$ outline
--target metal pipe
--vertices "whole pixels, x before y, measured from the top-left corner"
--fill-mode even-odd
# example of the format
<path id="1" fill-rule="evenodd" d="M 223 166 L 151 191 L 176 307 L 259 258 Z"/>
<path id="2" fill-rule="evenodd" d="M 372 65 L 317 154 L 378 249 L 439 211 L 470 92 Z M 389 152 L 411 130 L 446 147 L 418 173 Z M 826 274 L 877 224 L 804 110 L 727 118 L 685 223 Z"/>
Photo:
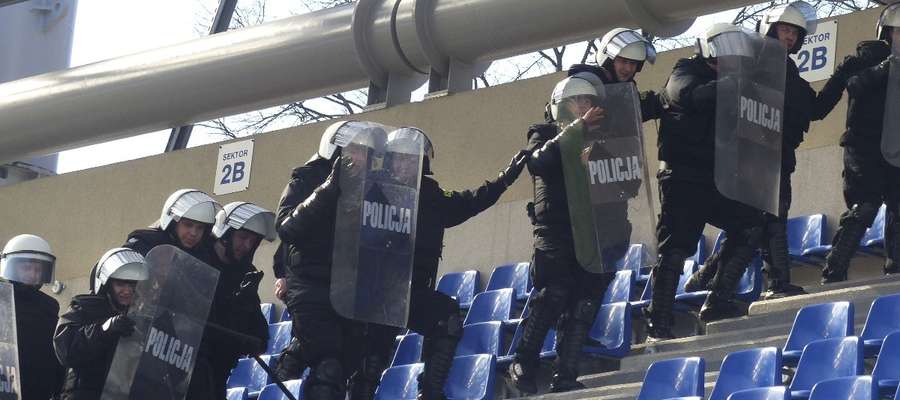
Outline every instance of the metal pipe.
<path id="1" fill-rule="evenodd" d="M 0 162 L 49 153 L 152 131 L 193 123 L 366 86 L 369 81 L 382 85 L 387 74 L 414 75 L 430 70 L 445 71 L 452 60 L 458 63 L 482 62 L 599 36 L 614 26 L 647 26 L 658 32 L 672 34 L 689 27 L 693 17 L 759 2 L 755 0 L 580 0 L 551 1 L 489 0 L 360 0 L 373 8 L 364 22 L 354 21 L 354 6 L 339 7 L 284 19 L 255 27 L 215 35 L 164 48 L 25 79 L 0 85 Z M 366 43 L 354 39 L 354 24 L 368 28 L 355 31 Z M 357 54 L 357 48 L 370 54 Z"/>

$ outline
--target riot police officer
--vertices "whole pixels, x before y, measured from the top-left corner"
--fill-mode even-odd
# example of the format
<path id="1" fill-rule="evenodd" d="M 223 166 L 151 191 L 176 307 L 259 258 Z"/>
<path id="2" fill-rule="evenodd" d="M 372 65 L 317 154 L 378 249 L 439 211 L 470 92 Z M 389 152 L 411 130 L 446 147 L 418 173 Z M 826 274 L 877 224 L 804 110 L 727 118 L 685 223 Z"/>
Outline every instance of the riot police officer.
<path id="1" fill-rule="evenodd" d="M 793 60 L 788 58 L 786 63 L 787 69 L 785 90 L 782 151 L 781 163 L 780 208 L 777 216 L 766 212 L 762 253 L 765 263 L 765 270 L 768 276 L 768 290 L 762 295 L 765 300 L 806 293 L 803 288 L 790 283 L 790 263 L 786 224 L 792 196 L 792 189 L 790 177 L 796 167 L 796 149 L 803 140 L 804 133 L 808 131 L 816 95 L 807 81 L 800 76 L 799 70 Z M 802 46 L 807 34 L 815 31 L 815 8 L 801 0 L 767 12 L 757 27 L 759 33 L 778 40 L 791 55 L 797 53 Z M 706 290 L 717 270 L 721 254 L 717 253 L 708 259 L 705 265 L 691 277 L 685 286 L 686 291 Z"/>
<path id="2" fill-rule="evenodd" d="M 0 278 L 12 282 L 15 313 L 21 393 L 23 399 L 48 399 L 59 393 L 64 372 L 53 352 L 52 340 L 53 332 L 58 319 L 59 307 L 58 302 L 48 295 L 40 291 L 42 285 L 53 281 L 56 259 L 47 241 L 35 235 L 23 234 L 14 237 L 7 242 L 0 254 Z"/>
<path id="3" fill-rule="evenodd" d="M 195 189 L 180 189 L 169 196 L 165 202 L 159 220 L 151 227 L 147 229 L 139 229 L 130 233 L 123 247 L 130 248 L 145 256 L 154 247 L 164 244 L 173 245 L 204 261 L 208 255 L 212 241 L 210 237 L 210 230 L 215 221 L 216 213 L 222 209 L 221 205 L 206 193 Z"/>
<path id="4" fill-rule="evenodd" d="M 115 248 L 105 252 L 96 265 L 96 275 L 91 293 L 74 296 L 68 311 L 61 318 L 53 341 L 57 357 L 68 370 L 62 396 L 62 400 L 91 400 L 100 399 L 120 336 L 130 336 L 135 331 L 135 322 L 127 316 L 127 312 L 134 299 L 136 283 L 148 279 L 149 274 L 142 255 L 133 250 L 125 248 Z"/>
<path id="5" fill-rule="evenodd" d="M 537 393 L 536 377 L 539 366 L 538 357 L 546 335 L 550 328 L 561 321 L 564 328 L 558 335 L 556 373 L 550 390 L 557 392 L 579 389 L 583 387 L 577 380 L 579 355 L 596 312 L 596 306 L 611 277 L 585 271 L 576 260 L 569 209 L 558 138 L 560 129 L 557 123 L 559 110 L 581 105 L 572 114 L 591 126 L 598 125 L 603 115 L 603 109 L 593 107 L 596 101 L 578 101 L 597 97 L 606 83 L 633 82 L 635 74 L 641 70 L 645 62 L 654 62 L 656 53 L 652 45 L 633 30 L 618 28 L 607 33 L 601 41 L 596 57 L 597 66 L 575 65 L 569 71 L 570 78 L 557 84 L 548 107 L 545 123 L 530 126 L 528 133 L 528 150 L 534 152 L 527 166 L 533 178 L 534 202 L 528 205 L 528 212 L 534 226 L 535 246 L 532 268 L 536 293 L 530 302 L 531 314 L 524 320 L 523 335 L 517 349 L 515 362 L 510 366 L 509 374 L 518 389 L 526 393 Z M 642 100 L 642 107 L 653 103 Z M 655 100 L 655 94 L 643 98 Z"/>
<path id="6" fill-rule="evenodd" d="M 291 278 L 298 277 L 301 298 L 291 306 L 303 355 L 312 367 L 306 394 L 325 399 L 343 398 L 344 382 L 354 374 L 351 395 L 369 399 L 373 394 L 382 370 L 387 366 L 393 329 L 372 324 L 366 326 L 343 318 L 335 312 L 328 300 L 330 282 L 329 275 L 336 204 L 339 194 L 338 179 L 333 172 L 326 181 L 304 199 L 296 195 L 295 188 L 300 188 L 301 181 L 292 181 L 286 189 L 279 207 L 279 236 L 302 254 L 298 263 L 291 262 Z M 444 399 L 443 388 L 462 329 L 456 300 L 434 291 L 437 268 L 443 245 L 443 234 L 445 229 L 459 224 L 493 205 L 524 168 L 525 154 L 518 154 L 497 179 L 486 183 L 474 191 L 445 191 L 432 179 L 430 165 L 434 155 L 433 145 L 421 131 L 407 127 L 388 136 L 388 147 L 398 148 L 411 139 L 410 134 L 423 135 L 426 140 L 418 207 L 412 286 L 409 314 L 409 328 L 426 336 L 423 351 L 425 370 L 419 386 L 420 399 Z M 356 358 L 343 352 L 341 347 L 354 344 L 348 342 L 361 327 L 364 337 L 360 365 L 352 365 Z M 320 152 L 325 167 L 331 163 L 325 156 L 337 159 L 332 138 L 332 153 Z M 374 135 L 369 127 L 368 135 Z"/>
<path id="7" fill-rule="evenodd" d="M 258 355 L 265 352 L 268 339 L 268 325 L 260 310 L 260 301 L 257 291 L 263 273 L 257 270 L 252 263 L 254 255 L 262 240 L 273 242 L 276 236 L 274 214 L 252 203 L 244 202 L 234 202 L 226 205 L 218 213 L 211 232 L 215 240 L 210 258 L 211 266 L 219 271 L 219 277 L 208 320 L 192 375 L 188 395 L 192 399 L 220 399 L 225 396 L 226 382 L 239 357 L 246 355 Z"/>
<path id="8" fill-rule="evenodd" d="M 897 258 L 900 253 L 900 242 L 897 237 L 900 232 L 900 205 L 900 170 L 886 161 L 880 149 L 888 79 L 890 46 L 897 43 L 897 28 L 900 24 L 900 4 L 895 3 L 883 9 L 877 25 L 877 40 L 860 42 L 857 47 L 857 54 L 846 57 L 818 95 L 814 119 L 823 119 L 840 99 L 846 87 L 849 96 L 846 129 L 839 142 L 844 149 L 843 194 L 848 210 L 843 213 L 822 273 L 822 284 L 846 280 L 851 258 L 855 253 L 866 230 L 872 224 L 882 201 L 886 204 L 886 224 L 885 247 L 887 255 L 884 267 L 885 274 L 897 273 L 900 269 Z"/>

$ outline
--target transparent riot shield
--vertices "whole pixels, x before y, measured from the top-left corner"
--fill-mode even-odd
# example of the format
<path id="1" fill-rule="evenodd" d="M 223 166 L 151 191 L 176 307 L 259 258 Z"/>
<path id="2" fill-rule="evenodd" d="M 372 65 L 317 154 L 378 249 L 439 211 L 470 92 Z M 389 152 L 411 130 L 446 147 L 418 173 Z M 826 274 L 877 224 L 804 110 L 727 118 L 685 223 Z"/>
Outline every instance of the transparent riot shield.
<path id="1" fill-rule="evenodd" d="M 17 340 L 15 306 L 14 293 L 12 284 L 0 281 L 0 400 L 17 400 L 21 398 Z"/>
<path id="2" fill-rule="evenodd" d="M 781 167 L 784 94 L 786 70 L 786 51 L 776 40 L 747 31 L 724 33 L 712 39 L 709 46 L 715 51 L 718 71 L 715 131 L 715 183 L 719 192 L 729 198 L 778 216 Z"/>
<path id="3" fill-rule="evenodd" d="M 331 304 L 339 314 L 350 319 L 399 327 L 407 326 L 417 219 L 419 187 L 422 173 L 425 136 L 416 128 L 401 128 L 387 134 L 385 127 L 373 125 L 355 135 L 354 139 L 342 149 L 339 182 L 341 190 L 337 205 L 330 291 Z"/>
<path id="4" fill-rule="evenodd" d="M 885 110 L 883 120 L 882 145 L 882 152 L 886 160 L 894 166 L 900 167 L 900 44 L 894 42 L 893 47 L 893 53 L 889 62 L 889 71 L 887 93 L 885 100 Z"/>
<path id="5" fill-rule="evenodd" d="M 581 266 L 592 273 L 616 272 L 618 262 L 625 256 L 631 244 L 644 243 L 646 248 L 655 250 L 655 212 L 652 207 L 648 171 L 645 164 L 638 93 L 632 83 L 604 84 L 605 92 L 603 98 L 596 98 L 597 105 L 605 110 L 604 117 L 595 127 L 580 123 L 565 126 L 560 137 L 560 147 L 576 256 Z"/>
<path id="6" fill-rule="evenodd" d="M 173 246 L 163 245 L 152 249 L 145 258 L 149 271 L 149 279 L 138 283 L 136 288 L 135 299 L 127 314 L 135 323 L 135 333 L 119 339 L 101 398 L 112 400 L 128 399 L 149 400 L 169 399 L 178 400 L 185 399 L 219 276 L 219 271 Z"/>

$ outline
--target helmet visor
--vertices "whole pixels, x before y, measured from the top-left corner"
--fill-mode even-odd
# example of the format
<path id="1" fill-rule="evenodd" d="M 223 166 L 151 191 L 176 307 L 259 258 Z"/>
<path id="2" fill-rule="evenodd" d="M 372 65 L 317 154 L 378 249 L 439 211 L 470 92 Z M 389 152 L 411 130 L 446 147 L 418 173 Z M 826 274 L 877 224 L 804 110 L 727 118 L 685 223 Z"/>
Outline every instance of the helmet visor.
<path id="1" fill-rule="evenodd" d="M 633 31 L 622 31 L 612 38 L 606 46 L 604 50 L 610 58 L 615 58 L 620 56 L 631 59 L 635 61 L 647 61 L 653 64 L 656 59 L 656 53 L 655 49 L 645 38 Z M 623 54 L 623 51 L 630 46 L 640 46 L 644 48 L 643 54 L 640 55 L 641 58 L 632 58 L 636 55 Z"/>
<path id="2" fill-rule="evenodd" d="M 47 255 L 35 253 L 20 253 L 6 255 L 0 262 L 0 276 L 8 280 L 28 285 L 38 285 L 47 284 L 53 282 L 55 265 L 55 259 Z"/>
<path id="3" fill-rule="evenodd" d="M 752 57 L 755 53 L 753 38 L 748 33 L 741 31 L 733 31 L 719 34 L 709 40 L 709 56 L 714 58 L 718 57 L 737 56 Z"/>

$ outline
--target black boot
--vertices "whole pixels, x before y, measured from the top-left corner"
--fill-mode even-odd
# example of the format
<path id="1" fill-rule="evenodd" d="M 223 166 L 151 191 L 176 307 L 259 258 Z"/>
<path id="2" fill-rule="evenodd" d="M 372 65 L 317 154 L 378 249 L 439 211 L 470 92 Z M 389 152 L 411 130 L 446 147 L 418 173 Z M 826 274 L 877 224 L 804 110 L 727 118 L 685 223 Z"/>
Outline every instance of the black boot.
<path id="1" fill-rule="evenodd" d="M 858 248 L 860 241 L 871 224 L 877 212 L 877 208 L 870 204 L 866 203 L 861 205 L 856 205 L 842 215 L 840 225 L 833 241 L 832 249 L 826 257 L 825 266 L 822 272 L 822 284 L 838 282 L 847 280 L 847 273 L 852 257 Z"/>
<path id="2" fill-rule="evenodd" d="M 350 390 L 350 400 L 369 400 L 373 399 L 381 377 L 382 372 L 387 368 L 388 364 L 386 359 L 379 355 L 367 355 L 363 360 L 359 371 L 357 371 L 351 379 Z"/>
<path id="3" fill-rule="evenodd" d="M 279 356 L 277 364 L 274 370 L 276 377 L 283 382 L 286 381 L 300 378 L 303 371 L 307 366 L 303 356 L 297 339 L 293 338 L 289 345 L 283 349 Z"/>
<path id="4" fill-rule="evenodd" d="M 788 241 L 785 222 L 779 221 L 769 221 L 766 228 L 767 232 L 767 239 L 764 245 L 764 250 L 765 266 L 768 277 L 768 289 L 762 296 L 764 300 L 774 299 L 803 294 L 806 294 L 805 290 L 801 287 L 791 284 L 789 249 L 788 248 Z"/>
<path id="5" fill-rule="evenodd" d="M 440 327 L 431 335 L 425 337 L 423 345 L 424 371 L 419 377 L 418 400 L 445 400 L 444 386 L 449 375 L 457 346 L 462 334 L 462 323 L 457 314 L 453 314 L 449 320 L 442 322 Z"/>
<path id="6" fill-rule="evenodd" d="M 343 369 L 339 361 L 333 358 L 323 360 L 313 367 L 305 385 L 304 394 L 304 399 L 317 400 L 344 400 L 346 393 L 345 379 Z"/>
<path id="7" fill-rule="evenodd" d="M 647 342 L 654 342 L 674 338 L 671 328 L 674 321 L 673 312 L 675 294 L 679 276 L 683 270 L 683 266 L 686 256 L 677 252 L 667 255 L 660 255 L 658 263 L 654 268 L 653 275 L 651 282 L 653 292 L 651 304 L 647 310 L 648 319 L 647 324 Z"/>
<path id="8" fill-rule="evenodd" d="M 743 274 L 753 258 L 754 252 L 748 244 L 738 244 L 735 248 L 728 259 L 722 259 L 722 265 L 713 280 L 713 288 L 700 310 L 699 316 L 702 321 L 707 322 L 728 318 L 738 317 L 744 315 L 744 310 L 733 301 L 736 288 Z"/>
<path id="9" fill-rule="evenodd" d="M 596 315 L 598 306 L 597 301 L 592 299 L 583 299 L 578 302 L 571 314 L 567 316 L 563 328 L 564 334 L 557 351 L 556 372 L 551 383 L 551 392 L 556 393 L 584 389 L 584 385 L 576 380 L 579 376 L 578 367 L 582 351 Z"/>
<path id="10" fill-rule="evenodd" d="M 685 292 L 696 292 L 705 290 L 709 290 L 710 284 L 718 268 L 718 257 L 714 258 L 716 259 L 710 258 L 708 262 L 692 275 L 685 284 Z"/>
<path id="11" fill-rule="evenodd" d="M 900 235 L 900 220 L 886 227 L 887 229 L 885 240 L 885 246 L 886 256 L 884 268 L 884 273 L 887 275 L 900 273 L 900 238 L 897 237 Z"/>
<path id="12" fill-rule="evenodd" d="M 523 393 L 532 394 L 537 393 L 537 385 L 536 381 L 539 368 L 539 354 L 546 336 L 549 331 L 557 322 L 565 307 L 567 292 L 563 287 L 550 286 L 542 289 L 531 299 L 530 314 L 523 322 L 524 326 L 521 338 L 516 350 L 515 359 L 509 368 L 509 375 L 517 389 Z"/>

